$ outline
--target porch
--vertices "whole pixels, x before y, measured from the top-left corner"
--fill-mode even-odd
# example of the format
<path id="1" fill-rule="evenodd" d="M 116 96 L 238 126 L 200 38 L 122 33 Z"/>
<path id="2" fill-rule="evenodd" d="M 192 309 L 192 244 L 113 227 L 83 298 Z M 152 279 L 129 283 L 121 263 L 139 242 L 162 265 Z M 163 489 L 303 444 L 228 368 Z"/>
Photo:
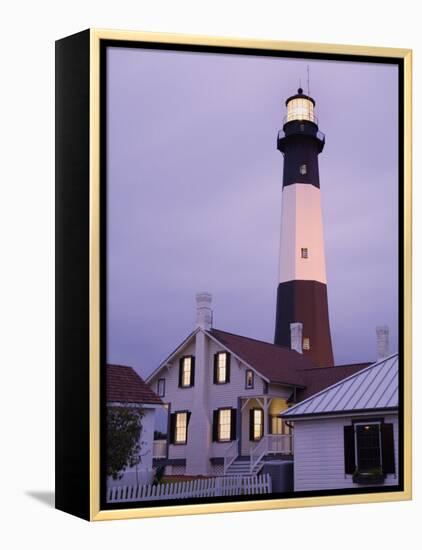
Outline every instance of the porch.
<path id="1" fill-rule="evenodd" d="M 251 448 L 250 455 L 237 455 L 235 441 L 227 450 L 223 460 L 224 475 L 256 475 L 264 465 L 266 461 L 277 459 L 291 459 L 293 455 L 293 442 L 292 435 L 288 434 L 282 435 L 267 435 L 262 437 L 258 444 Z"/>
<path id="2" fill-rule="evenodd" d="M 290 427 L 281 417 L 282 413 L 286 411 L 288 407 L 287 402 L 288 394 L 284 396 L 267 394 L 241 397 L 239 403 L 237 423 L 238 427 L 237 431 L 238 437 L 227 448 L 224 453 L 223 460 L 224 475 L 238 474 L 249 475 L 258 473 L 266 460 L 291 458 L 293 454 L 293 440 Z"/>

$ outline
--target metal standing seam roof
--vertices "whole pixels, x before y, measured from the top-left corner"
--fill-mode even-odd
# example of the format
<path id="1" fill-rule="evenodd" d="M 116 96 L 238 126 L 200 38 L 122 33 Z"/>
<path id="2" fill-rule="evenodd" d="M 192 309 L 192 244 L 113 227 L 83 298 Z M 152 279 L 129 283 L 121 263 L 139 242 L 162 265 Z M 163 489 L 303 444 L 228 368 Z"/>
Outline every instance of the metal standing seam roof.
<path id="1" fill-rule="evenodd" d="M 281 416 L 289 418 L 312 415 L 370 410 L 398 408 L 398 354 L 396 353 L 367 367 L 360 371 L 334 384 L 292 407 Z"/>

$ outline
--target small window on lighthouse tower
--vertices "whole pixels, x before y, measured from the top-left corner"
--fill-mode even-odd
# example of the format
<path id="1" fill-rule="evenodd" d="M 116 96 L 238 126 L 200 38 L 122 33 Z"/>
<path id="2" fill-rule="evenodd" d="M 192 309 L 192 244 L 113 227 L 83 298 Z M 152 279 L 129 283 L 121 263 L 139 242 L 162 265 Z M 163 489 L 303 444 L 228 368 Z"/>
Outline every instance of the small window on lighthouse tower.
<path id="1" fill-rule="evenodd" d="M 303 259 L 307 259 L 308 257 L 308 248 L 301 248 L 301 258 Z"/>
<path id="2" fill-rule="evenodd" d="M 303 340 L 303 350 L 310 350 L 310 339 L 308 337 L 304 337 Z"/>
<path id="3" fill-rule="evenodd" d="M 307 173 L 307 166 L 306 164 L 302 164 L 301 166 L 300 164 L 299 171 L 301 175 L 306 175 Z"/>

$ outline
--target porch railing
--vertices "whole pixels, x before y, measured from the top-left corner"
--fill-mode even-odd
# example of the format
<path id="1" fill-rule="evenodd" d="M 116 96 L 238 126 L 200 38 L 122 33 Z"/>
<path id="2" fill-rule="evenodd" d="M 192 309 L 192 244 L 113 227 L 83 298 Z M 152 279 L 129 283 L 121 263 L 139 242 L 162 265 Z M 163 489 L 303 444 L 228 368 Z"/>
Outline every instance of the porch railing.
<path id="1" fill-rule="evenodd" d="M 291 434 L 285 434 L 281 435 L 267 435 L 268 441 L 268 453 L 279 454 L 293 454 L 293 438 Z"/>
<path id="2" fill-rule="evenodd" d="M 253 474 L 264 456 L 270 454 L 291 454 L 293 451 L 292 435 L 267 435 L 263 437 L 255 447 L 251 448 L 250 455 L 250 473 Z"/>
<path id="3" fill-rule="evenodd" d="M 236 459 L 238 456 L 238 440 L 234 440 L 229 446 L 226 451 L 224 455 L 224 474 L 226 474 L 227 470 L 230 466 Z"/>

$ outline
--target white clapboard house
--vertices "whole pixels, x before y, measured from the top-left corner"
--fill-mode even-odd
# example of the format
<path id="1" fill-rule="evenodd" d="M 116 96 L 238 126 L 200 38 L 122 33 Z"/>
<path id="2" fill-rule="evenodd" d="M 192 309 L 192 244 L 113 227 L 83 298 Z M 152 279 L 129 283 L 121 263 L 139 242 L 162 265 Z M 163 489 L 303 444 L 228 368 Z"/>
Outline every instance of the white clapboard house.
<path id="1" fill-rule="evenodd" d="M 168 410 L 168 438 L 154 464 L 165 466 L 166 475 L 210 475 L 257 474 L 266 460 L 292 457 L 292 436 L 289 424 L 280 417 L 290 405 L 330 384 L 363 368 L 368 364 L 324 368 L 316 366 L 309 357 L 301 353 L 302 336 L 300 322 L 292 325 L 292 349 L 215 329 L 212 324 L 211 296 L 207 293 L 197 294 L 197 327 L 146 380 L 150 387 L 164 402 Z"/>
<path id="2" fill-rule="evenodd" d="M 151 482 L 153 475 L 154 433 L 157 409 L 161 408 L 163 404 L 161 400 L 131 367 L 118 365 L 107 365 L 106 382 L 106 397 L 107 407 L 123 407 L 136 408 L 142 413 L 140 441 L 140 463 L 134 467 L 127 469 L 119 480 L 114 480 L 109 476 L 107 483 L 108 488 L 118 485 L 137 485 Z"/>
<path id="3" fill-rule="evenodd" d="M 283 414 L 283 420 L 293 423 L 294 443 L 294 491 L 326 490 L 367 486 L 398 485 L 398 444 L 399 433 L 398 410 L 399 402 L 398 379 L 398 355 L 394 354 L 371 365 L 302 401 Z"/>

